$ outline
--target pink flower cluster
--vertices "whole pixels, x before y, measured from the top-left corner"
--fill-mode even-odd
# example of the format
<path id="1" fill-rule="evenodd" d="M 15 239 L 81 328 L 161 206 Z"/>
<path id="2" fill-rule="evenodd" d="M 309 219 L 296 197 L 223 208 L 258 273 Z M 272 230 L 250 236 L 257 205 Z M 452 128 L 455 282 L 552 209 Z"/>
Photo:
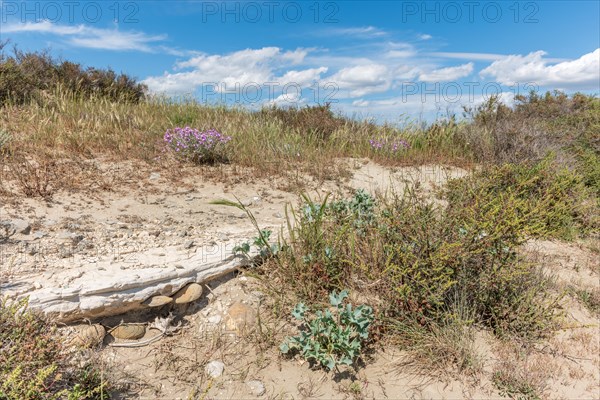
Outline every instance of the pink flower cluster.
<path id="1" fill-rule="evenodd" d="M 169 149 L 175 152 L 177 156 L 191 161 L 200 162 L 211 162 L 223 157 L 220 152 L 222 146 L 230 141 L 232 137 L 224 135 L 213 129 L 202 132 L 198 130 L 186 126 L 185 128 L 177 127 L 173 129 L 168 129 L 164 135 L 164 142 Z"/>
<path id="2" fill-rule="evenodd" d="M 390 150 L 395 153 L 397 151 L 410 148 L 409 143 L 402 139 L 391 142 L 386 139 L 370 139 L 369 142 L 372 148 L 376 150 Z"/>

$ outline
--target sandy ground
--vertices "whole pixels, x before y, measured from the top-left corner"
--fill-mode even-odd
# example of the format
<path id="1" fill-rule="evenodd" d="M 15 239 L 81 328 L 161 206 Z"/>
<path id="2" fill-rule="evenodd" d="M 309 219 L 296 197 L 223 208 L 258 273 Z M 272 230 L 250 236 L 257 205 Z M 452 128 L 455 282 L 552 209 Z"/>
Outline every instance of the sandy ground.
<path id="1" fill-rule="evenodd" d="M 589 399 L 600 398 L 600 338 L 598 319 L 571 291 L 563 299 L 565 327 L 539 348 L 521 351 L 486 335 L 477 336 L 476 350 L 482 361 L 480 372 L 467 376 L 440 372 L 434 368 L 428 372 L 406 365 L 407 355 L 390 346 L 370 349 L 366 364 L 356 372 L 326 373 L 296 359 L 282 358 L 276 349 L 282 338 L 294 331 L 291 321 L 273 316 L 272 303 L 262 291 L 261 283 L 247 273 L 235 273 L 210 283 L 199 301 L 179 310 L 182 328 L 177 334 L 142 348 L 121 348 L 105 347 L 96 354 L 119 381 L 129 383 L 132 391 L 125 398 L 163 399 L 214 398 L 361 398 L 420 399 L 503 398 L 491 380 L 496 371 L 506 368 L 538 384 L 544 398 Z M 238 209 L 209 204 L 214 200 L 239 198 L 256 217 L 260 226 L 278 232 L 285 221 L 285 206 L 298 203 L 299 195 L 285 190 L 286 185 L 276 181 L 260 180 L 223 184 L 188 173 L 175 181 L 161 172 L 131 171 L 131 184 L 109 191 L 58 192 L 49 200 L 7 197 L 0 206 L 0 220 L 23 219 L 30 225 L 29 233 L 16 233 L 0 245 L 0 292 L 16 294 L 41 287 L 61 287 L 91 271 L 99 261 L 129 260 L 132 270 L 144 268 L 172 254 L 184 257 L 191 252 L 205 251 L 219 243 L 224 253 L 256 234 L 250 220 Z M 358 188 L 380 193 L 401 192 L 406 182 L 418 182 L 427 192 L 451 178 L 465 174 L 464 170 L 434 166 L 412 167 L 389 169 L 364 160 L 351 160 L 351 176 L 342 181 L 310 182 L 303 188 L 314 199 L 330 194 L 347 194 Z M 587 247 L 557 242 L 537 241 L 529 243 L 527 249 L 556 279 L 558 289 L 600 290 L 598 259 Z M 237 329 L 231 306 L 240 304 L 251 310 L 252 319 L 244 322 L 252 329 Z M 204 369 L 210 361 L 221 361 L 225 367 L 219 377 L 211 378 Z M 125 316 L 133 321 L 141 321 L 149 315 Z"/>

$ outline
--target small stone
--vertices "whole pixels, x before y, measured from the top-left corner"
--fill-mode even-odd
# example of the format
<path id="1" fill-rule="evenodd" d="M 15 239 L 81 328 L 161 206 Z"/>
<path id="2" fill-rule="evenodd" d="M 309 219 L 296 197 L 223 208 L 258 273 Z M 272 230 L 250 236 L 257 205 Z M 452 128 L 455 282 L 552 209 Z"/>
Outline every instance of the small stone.
<path id="1" fill-rule="evenodd" d="M 43 287 L 41 283 L 39 281 L 35 281 L 33 285 L 35 289 L 41 289 Z"/>
<path id="2" fill-rule="evenodd" d="M 92 347 L 96 346 L 102 342 L 106 333 L 105 329 L 102 325 L 96 324 L 91 325 L 80 325 L 73 327 L 74 333 L 74 338 L 73 336 L 69 344 L 81 347 Z"/>
<path id="3" fill-rule="evenodd" d="M 10 222 L 16 232 L 22 234 L 28 235 L 30 233 L 31 229 L 30 223 L 26 221 L 21 219 L 14 219 Z"/>
<path id="4" fill-rule="evenodd" d="M 201 297 L 203 290 L 201 285 L 197 283 L 192 283 L 179 290 L 173 297 L 173 299 L 176 304 L 183 304 L 191 302 L 196 300 Z"/>
<path id="5" fill-rule="evenodd" d="M 151 307 L 156 307 L 163 306 L 163 305 L 171 303 L 173 300 L 171 297 L 160 295 L 156 296 L 153 296 L 142 303 L 145 305 Z"/>
<path id="6" fill-rule="evenodd" d="M 281 213 L 277 212 L 273 214 L 274 217 L 279 219 L 283 218 L 283 215 Z"/>
<path id="7" fill-rule="evenodd" d="M 241 201 L 242 205 L 246 207 L 251 206 L 253 204 L 253 200 L 251 199 L 246 199 Z"/>
<path id="8" fill-rule="evenodd" d="M 141 324 L 124 324 L 116 327 L 110 330 L 109 332 L 114 338 L 130 340 L 136 340 L 141 338 L 145 335 L 146 331 L 145 325 Z"/>
<path id="9" fill-rule="evenodd" d="M 157 237 L 161 234 L 161 230 L 156 230 L 149 233 L 149 234 L 155 237 Z"/>
<path id="10" fill-rule="evenodd" d="M 207 321 L 211 324 L 216 325 L 220 323 L 222 319 L 223 318 L 219 315 L 214 315 L 209 317 L 208 316 Z"/>
<path id="11" fill-rule="evenodd" d="M 183 246 L 185 250 L 186 249 L 189 249 L 193 247 L 194 245 L 194 241 L 192 240 L 188 240 L 190 241 L 186 241 Z"/>
<path id="12" fill-rule="evenodd" d="M 62 231 L 57 234 L 56 238 L 60 240 L 69 240 L 69 239 L 75 244 L 79 243 L 80 241 L 84 239 L 83 235 L 67 231 Z"/>
<path id="13" fill-rule="evenodd" d="M 62 240 L 66 239 L 70 239 L 72 234 L 71 232 L 64 231 L 60 231 L 56 236 L 57 239 L 61 239 Z"/>
<path id="14" fill-rule="evenodd" d="M 256 322 L 256 313 L 253 308 L 240 302 L 237 302 L 232 305 L 229 308 L 226 315 L 225 324 L 227 330 L 236 332 L 239 335 L 244 331 L 252 329 Z"/>
<path id="15" fill-rule="evenodd" d="M 46 236 L 47 234 L 47 233 L 42 231 L 38 231 L 34 233 L 33 236 L 34 239 L 40 239 Z"/>
<path id="16" fill-rule="evenodd" d="M 205 368 L 205 372 L 211 377 L 213 378 L 217 378 L 221 376 L 223 374 L 225 366 L 223 362 L 215 360 L 213 360 L 208 363 Z"/>
<path id="17" fill-rule="evenodd" d="M 262 396 L 265 392 L 266 390 L 264 385 L 261 381 L 257 380 L 253 380 L 246 382 L 246 385 L 249 389 L 252 394 L 256 396 Z"/>
<path id="18" fill-rule="evenodd" d="M 59 254 L 61 258 L 69 258 L 73 256 L 73 253 L 71 248 L 67 247 L 62 247 L 60 250 L 60 254 Z"/>
<path id="19" fill-rule="evenodd" d="M 80 234 L 74 234 L 71 238 L 74 244 L 77 244 L 83 240 L 84 240 L 84 236 Z"/>
<path id="20" fill-rule="evenodd" d="M 156 180 L 160 179 L 161 176 L 160 173 L 156 173 L 154 172 L 150 174 L 149 179 L 150 180 Z"/>
<path id="21" fill-rule="evenodd" d="M 223 233 L 221 233 L 220 235 L 219 233 L 219 238 L 221 241 L 225 241 L 229 240 L 229 236 L 227 234 Z"/>

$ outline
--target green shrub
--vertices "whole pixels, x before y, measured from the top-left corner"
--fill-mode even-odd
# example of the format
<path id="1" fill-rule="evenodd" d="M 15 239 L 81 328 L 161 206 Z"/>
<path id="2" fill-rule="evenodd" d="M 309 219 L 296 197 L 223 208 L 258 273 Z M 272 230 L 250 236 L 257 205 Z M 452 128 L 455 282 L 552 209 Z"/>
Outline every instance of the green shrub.
<path id="1" fill-rule="evenodd" d="M 39 315 L 27 310 L 27 301 L 22 301 L 9 303 L 8 300 L 0 298 L 0 399 L 20 399 L 24 400 L 43 399 L 109 399 L 107 382 L 102 379 L 100 371 L 89 363 L 81 367 L 71 365 L 60 335 L 52 325 Z"/>
<path id="2" fill-rule="evenodd" d="M 306 198 L 298 211 L 291 210 L 288 226 L 290 238 L 283 241 L 280 252 L 269 263 L 277 281 L 292 289 L 299 297 L 312 303 L 319 303 L 329 291 L 345 287 L 367 294 L 376 299 L 378 316 L 392 326 L 415 323 L 425 326 L 445 323 L 455 298 L 461 297 L 472 312 L 474 321 L 490 328 L 500 335 L 540 336 L 553 327 L 558 297 L 551 294 L 547 280 L 538 267 L 527 262 L 519 256 L 518 249 L 531 235 L 561 234 L 572 225 L 571 219 L 553 219 L 573 210 L 562 203 L 565 190 L 573 190 L 571 175 L 554 177 L 541 166 L 530 169 L 506 170 L 499 168 L 495 174 L 478 174 L 451 182 L 444 195 L 447 205 L 442 205 L 410 187 L 401 195 L 375 201 L 366 193 L 358 192 L 353 199 L 315 203 Z"/>
<path id="3" fill-rule="evenodd" d="M 519 217 L 518 228 L 524 236 L 541 237 L 553 237 L 565 239 L 574 239 L 578 234 L 586 236 L 599 227 L 599 207 L 593 202 L 594 194 L 587 188 L 581 175 L 576 172 L 555 164 L 552 157 L 547 158 L 535 164 L 508 164 L 484 168 L 468 177 L 449 182 L 446 194 L 450 207 L 460 211 L 482 201 L 503 208 L 503 199 L 510 197 L 514 199 L 515 215 Z"/>
<path id="4" fill-rule="evenodd" d="M 67 61 L 59 61 L 55 59 L 47 52 L 23 52 L 14 47 L 13 56 L 6 55 L 3 50 L 7 43 L 0 43 L 0 106 L 10 102 L 18 104 L 26 103 L 33 100 L 48 104 L 48 94 L 57 89 L 61 89 L 83 98 L 98 97 L 118 101 L 137 103 L 144 99 L 147 89 L 145 85 L 138 83 L 131 77 L 125 74 L 118 74 L 110 69 L 84 68 L 79 64 Z"/>

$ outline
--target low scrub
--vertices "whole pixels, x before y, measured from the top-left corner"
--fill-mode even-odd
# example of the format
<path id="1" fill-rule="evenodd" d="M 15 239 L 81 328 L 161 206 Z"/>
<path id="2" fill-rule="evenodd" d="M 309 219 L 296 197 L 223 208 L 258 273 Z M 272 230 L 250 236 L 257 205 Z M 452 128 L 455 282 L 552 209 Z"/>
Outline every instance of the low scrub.
<path id="1" fill-rule="evenodd" d="M 12 55 L 8 55 L 3 51 L 8 42 L 0 42 L 0 95 L 0 106 L 6 103 L 21 104 L 33 101 L 44 103 L 48 100 L 48 93 L 59 87 L 84 98 L 99 97 L 115 101 L 138 102 L 143 99 L 147 90 L 146 86 L 137 82 L 131 77 L 125 74 L 118 74 L 110 69 L 84 68 L 79 64 L 67 61 L 58 61 L 47 52 L 23 52 L 14 47 Z"/>
<path id="2" fill-rule="evenodd" d="M 15 399 L 29 400 L 46 399 L 109 399 L 108 383 L 103 380 L 101 371 L 89 362 L 84 365 L 73 365 L 70 361 L 69 355 L 56 328 L 41 316 L 28 310 L 26 301 L 10 302 L 0 298 L 0 399 L 10 400 Z"/>
<path id="3" fill-rule="evenodd" d="M 599 206 L 593 189 L 586 184 L 585 176 L 556 163 L 554 157 L 550 156 L 537 163 L 511 164 L 487 167 L 465 178 L 454 180 L 448 184 L 445 195 L 455 212 L 460 212 L 482 202 L 493 208 L 501 209 L 514 204 L 515 228 L 527 237 L 558 238 L 571 240 L 579 236 L 586 236 L 597 231 L 600 226 Z"/>
<path id="4" fill-rule="evenodd" d="M 456 300 L 460 298 L 461 314 L 469 316 L 469 323 L 489 328 L 498 335 L 536 338 L 546 334 L 555 327 L 559 295 L 553 292 L 549 281 L 540 268 L 524 259 L 518 249 L 531 236 L 570 237 L 576 232 L 587 232 L 589 224 L 578 211 L 576 199 L 583 189 L 581 181 L 567 170 L 552 174 L 547 161 L 531 166 L 496 167 L 493 171 L 476 172 L 469 177 L 450 182 L 442 196 L 443 202 L 432 200 L 411 187 L 400 195 L 377 199 L 360 190 L 350 199 L 313 201 L 306 196 L 299 207 L 288 211 L 289 236 L 278 244 L 279 251 L 267 264 L 267 270 L 286 288 L 292 288 L 298 297 L 316 305 L 332 290 L 350 289 L 370 299 L 378 317 L 376 322 L 384 331 L 401 333 L 411 326 L 419 326 L 432 332 L 435 326 L 455 326 Z"/>

